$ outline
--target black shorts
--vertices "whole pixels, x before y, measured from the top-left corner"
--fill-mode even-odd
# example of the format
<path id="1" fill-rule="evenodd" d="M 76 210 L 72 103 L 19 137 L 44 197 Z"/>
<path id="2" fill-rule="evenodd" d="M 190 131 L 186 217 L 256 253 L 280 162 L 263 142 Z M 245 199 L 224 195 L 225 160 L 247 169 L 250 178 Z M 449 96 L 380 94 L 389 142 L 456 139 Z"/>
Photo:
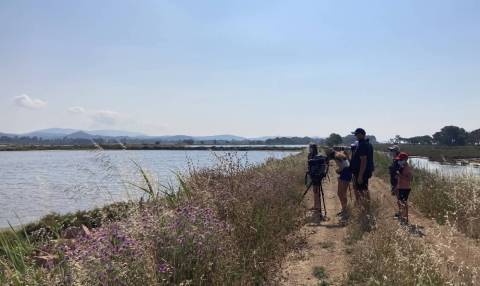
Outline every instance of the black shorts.
<path id="1" fill-rule="evenodd" d="M 368 176 L 364 176 L 362 184 L 359 184 L 357 180 L 357 176 L 354 175 L 354 180 L 353 185 L 354 183 L 354 189 L 358 191 L 363 191 L 368 190 L 369 177 Z"/>
<path id="2" fill-rule="evenodd" d="M 397 198 L 399 201 L 406 202 L 408 201 L 408 199 L 411 189 L 398 189 L 397 196 Z"/>

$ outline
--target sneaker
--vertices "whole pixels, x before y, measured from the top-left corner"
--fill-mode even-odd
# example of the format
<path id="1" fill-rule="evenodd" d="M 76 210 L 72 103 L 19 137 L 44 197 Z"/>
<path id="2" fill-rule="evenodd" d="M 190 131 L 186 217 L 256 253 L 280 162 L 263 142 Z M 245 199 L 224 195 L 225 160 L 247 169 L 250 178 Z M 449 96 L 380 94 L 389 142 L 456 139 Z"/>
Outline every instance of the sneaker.
<path id="1" fill-rule="evenodd" d="M 394 214 L 394 218 L 397 219 L 401 218 L 400 217 L 400 213 L 398 212 L 397 212 Z"/>

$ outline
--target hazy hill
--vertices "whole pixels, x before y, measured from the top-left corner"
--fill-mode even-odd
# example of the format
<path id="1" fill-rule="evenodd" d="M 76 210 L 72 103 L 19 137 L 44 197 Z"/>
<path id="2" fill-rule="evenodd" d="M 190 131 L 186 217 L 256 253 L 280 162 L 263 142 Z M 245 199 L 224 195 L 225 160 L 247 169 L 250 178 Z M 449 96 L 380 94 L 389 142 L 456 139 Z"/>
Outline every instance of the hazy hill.
<path id="1" fill-rule="evenodd" d="M 93 139 L 99 137 L 94 135 L 93 135 L 83 131 L 78 131 L 71 134 L 64 136 L 65 139 Z"/>
<path id="2" fill-rule="evenodd" d="M 1 136 L 6 137 L 14 137 L 15 135 L 14 134 L 4 133 L 0 132 L 0 137 L 3 137 Z"/>
<path id="3" fill-rule="evenodd" d="M 76 132 L 80 130 L 72 129 L 54 128 L 50 128 L 48 129 L 43 129 L 34 131 L 27 133 L 22 134 L 19 136 L 36 137 L 37 137 L 45 139 L 49 139 L 62 138 L 67 135 Z"/>
<path id="4" fill-rule="evenodd" d="M 87 133 L 93 135 L 103 136 L 112 137 L 147 137 L 145 134 L 137 132 L 124 131 L 120 130 L 92 130 L 90 131 L 84 131 Z"/>
<path id="5" fill-rule="evenodd" d="M 215 135 L 213 136 L 196 136 L 192 138 L 197 141 L 210 141 L 214 140 L 223 141 L 241 141 L 248 140 L 247 138 L 233 135 Z"/>

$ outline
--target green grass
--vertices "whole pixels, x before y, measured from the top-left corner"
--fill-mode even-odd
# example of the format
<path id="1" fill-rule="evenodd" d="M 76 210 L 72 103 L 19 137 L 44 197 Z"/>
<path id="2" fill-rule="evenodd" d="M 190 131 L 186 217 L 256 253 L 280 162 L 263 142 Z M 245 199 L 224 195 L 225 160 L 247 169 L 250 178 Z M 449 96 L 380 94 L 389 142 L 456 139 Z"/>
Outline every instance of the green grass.
<path id="1" fill-rule="evenodd" d="M 400 145 L 401 151 L 406 152 L 410 155 L 415 156 L 420 156 L 427 157 L 435 161 L 453 161 L 457 159 L 463 159 L 480 158 L 480 146 L 466 145 L 468 146 L 455 146 L 433 145 L 422 145 L 402 144 Z M 376 144 L 375 147 L 376 150 L 387 152 L 390 144 Z"/>
<path id="2" fill-rule="evenodd" d="M 331 241 L 325 241 L 327 242 L 322 242 L 318 245 L 322 248 L 325 249 L 329 249 L 334 247 L 335 245 L 335 243 Z"/>
<path id="3" fill-rule="evenodd" d="M 328 276 L 324 267 L 320 266 L 316 266 L 312 268 L 312 273 L 317 279 L 321 280 L 327 278 Z"/>

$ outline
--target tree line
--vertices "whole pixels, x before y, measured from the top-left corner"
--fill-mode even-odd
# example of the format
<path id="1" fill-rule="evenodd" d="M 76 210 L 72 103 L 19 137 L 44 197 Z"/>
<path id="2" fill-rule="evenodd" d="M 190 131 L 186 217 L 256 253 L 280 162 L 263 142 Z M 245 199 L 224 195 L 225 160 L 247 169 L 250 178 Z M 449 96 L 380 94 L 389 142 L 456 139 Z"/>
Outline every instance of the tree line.
<path id="1" fill-rule="evenodd" d="M 343 144 L 344 145 L 349 145 L 355 142 L 358 139 L 353 135 L 348 135 L 343 137 L 340 135 L 336 133 L 332 133 L 324 140 L 324 144 L 328 145 L 329 146 L 334 146 Z M 377 143 L 376 137 L 373 135 L 367 135 L 366 138 L 373 144 Z"/>
<path id="2" fill-rule="evenodd" d="M 407 144 L 430 145 L 436 144 L 439 145 L 455 146 L 476 145 L 480 145 L 480 129 L 478 129 L 468 132 L 463 128 L 456 126 L 445 126 L 439 131 L 431 135 L 416 136 L 407 138 L 397 135 L 393 138 L 388 141 L 393 144 Z"/>

